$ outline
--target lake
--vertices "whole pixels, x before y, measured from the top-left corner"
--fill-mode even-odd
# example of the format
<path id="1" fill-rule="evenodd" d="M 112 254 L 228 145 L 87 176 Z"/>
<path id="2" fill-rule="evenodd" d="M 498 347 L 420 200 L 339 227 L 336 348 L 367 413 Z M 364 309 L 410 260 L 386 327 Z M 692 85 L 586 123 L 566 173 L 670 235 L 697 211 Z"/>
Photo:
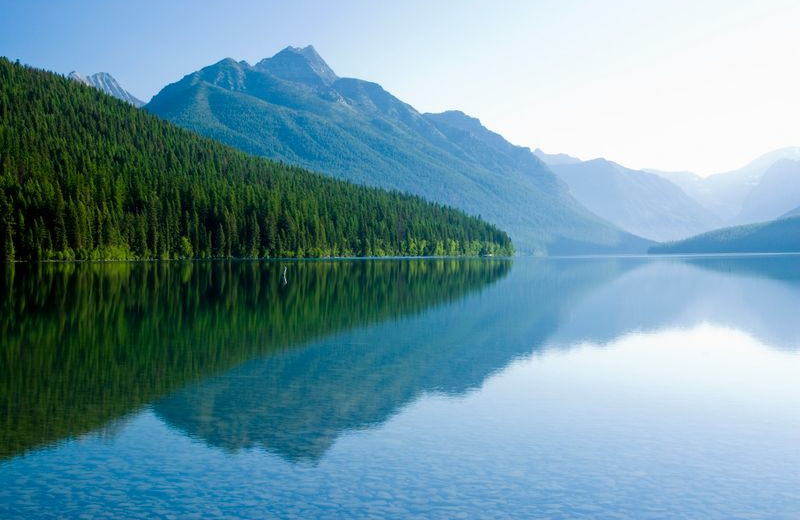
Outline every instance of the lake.
<path id="1" fill-rule="evenodd" d="M 295 262 L 173 262 L 85 264 L 21 264 L 5 267 L 0 282 L 0 518 L 66 517 L 117 518 L 800 518 L 800 256 L 782 256 L 651 258 L 342 260 Z"/>

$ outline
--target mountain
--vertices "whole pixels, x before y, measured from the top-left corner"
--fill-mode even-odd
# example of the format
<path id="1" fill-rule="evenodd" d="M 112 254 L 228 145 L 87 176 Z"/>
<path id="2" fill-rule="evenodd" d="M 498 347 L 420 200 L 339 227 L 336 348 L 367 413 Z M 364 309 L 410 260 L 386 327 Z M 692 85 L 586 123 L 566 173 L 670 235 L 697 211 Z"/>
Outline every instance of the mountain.
<path id="1" fill-rule="evenodd" d="M 137 107 L 142 107 L 145 103 L 134 96 L 120 86 L 113 76 L 105 72 L 101 72 L 85 76 L 73 70 L 67 77 L 83 84 L 96 88 L 110 95 L 127 102 Z"/>
<path id="2" fill-rule="evenodd" d="M 769 253 L 800 252 L 800 215 L 767 222 L 724 228 L 706 233 L 681 241 L 657 245 L 650 248 L 649 252 L 659 254 L 705 254 L 728 253 Z"/>
<path id="3" fill-rule="evenodd" d="M 800 147 L 787 147 L 770 152 L 759 157 L 740 169 L 729 172 L 716 174 L 706 178 L 702 181 L 714 195 L 717 207 L 723 218 L 734 224 L 741 224 L 754 222 L 748 219 L 747 213 L 743 214 L 745 202 L 749 195 L 759 184 L 767 171 L 781 159 L 800 160 Z M 781 212 L 776 212 L 771 218 L 777 217 Z"/>
<path id="4" fill-rule="evenodd" d="M 713 175 L 704 178 L 689 172 L 662 172 L 655 170 L 648 170 L 671 181 L 704 207 L 729 224 L 738 224 L 749 223 L 776 217 L 782 214 L 780 210 L 763 212 L 767 208 L 749 209 L 748 196 L 759 186 L 767 171 L 783 159 L 796 161 L 800 160 L 800 147 L 787 147 L 772 151 L 757 158 L 739 169 Z M 765 187 L 762 191 L 776 188 L 779 193 L 783 187 L 768 183 L 769 188 Z M 765 200 L 762 193 L 753 204 L 758 207 L 758 200 Z M 790 189 L 797 185 L 797 181 L 793 185 L 784 186 Z M 800 204 L 800 199 L 796 199 L 794 206 Z"/>
<path id="5" fill-rule="evenodd" d="M 690 171 L 667 171 L 645 168 L 642 171 L 656 175 L 676 185 L 690 197 L 707 209 L 722 219 L 725 212 L 718 207 L 721 203 L 716 199 L 716 195 L 702 177 Z"/>
<path id="6" fill-rule="evenodd" d="M 547 154 L 539 148 L 536 148 L 533 153 L 546 164 L 549 166 L 580 163 L 582 160 L 563 153 L 553 154 Z"/>
<path id="7" fill-rule="evenodd" d="M 1 260 L 211 257 L 278 257 L 512 254 L 513 248 L 508 235 L 488 223 L 454 209 L 424 201 L 420 197 L 358 186 L 247 154 L 184 130 L 95 89 L 88 89 L 63 76 L 24 67 L 0 57 L 0 238 Z"/>
<path id="8" fill-rule="evenodd" d="M 375 83 L 351 78 L 339 78 L 310 45 L 302 49 L 290 47 L 253 65 L 228 58 L 199 70 L 162 89 L 144 108 L 170 121 L 243 150 L 361 184 L 407 192 L 478 215 L 508 231 L 520 251 L 539 254 L 567 254 L 587 252 L 643 252 L 650 242 L 622 231 L 587 211 L 570 195 L 567 187 L 528 149 L 515 146 L 461 112 L 422 114 Z"/>
<path id="9" fill-rule="evenodd" d="M 589 161 L 565 164 L 551 164 L 550 168 L 568 185 L 573 196 L 589 210 L 627 231 L 637 235 L 657 241 L 674 240 L 694 235 L 720 225 L 720 220 L 672 183 L 654 174 L 625 168 L 616 163 L 602 158 Z"/>
<path id="10" fill-rule="evenodd" d="M 764 221 L 777 218 L 796 207 L 800 204 L 800 160 L 780 159 L 765 171 L 758 182 L 749 193 L 742 203 L 742 208 L 736 220 L 743 223 Z"/>

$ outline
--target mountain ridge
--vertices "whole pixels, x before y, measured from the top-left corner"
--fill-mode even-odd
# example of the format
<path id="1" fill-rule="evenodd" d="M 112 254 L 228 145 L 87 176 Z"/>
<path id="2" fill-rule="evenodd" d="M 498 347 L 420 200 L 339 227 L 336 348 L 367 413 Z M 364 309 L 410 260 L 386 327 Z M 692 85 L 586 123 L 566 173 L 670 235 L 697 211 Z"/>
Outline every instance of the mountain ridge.
<path id="1" fill-rule="evenodd" d="M 689 171 L 667 171 L 649 168 L 638 170 L 625 169 L 645 175 L 655 175 L 678 187 L 686 195 L 714 217 L 707 223 L 720 227 L 762 222 L 778 218 L 800 204 L 800 147 L 784 147 L 760 155 L 740 168 L 703 177 Z M 546 154 L 537 149 L 537 154 L 557 173 L 561 167 L 582 163 L 566 154 Z M 623 228 L 645 236 L 651 236 L 635 227 L 628 227 L 589 204 L 581 200 L 588 207 Z M 681 237 L 663 237 L 667 239 L 673 239 Z"/>
<path id="2" fill-rule="evenodd" d="M 564 153 L 550 154 L 546 153 L 540 148 L 536 148 L 533 153 L 544 162 L 549 165 L 575 164 L 581 162 L 581 159 L 569 155 Z"/>
<path id="3" fill-rule="evenodd" d="M 749 214 L 751 210 L 746 207 L 748 198 L 763 180 L 766 172 L 782 159 L 800 160 L 800 147 L 784 147 L 762 154 L 738 169 L 714 174 L 704 178 L 690 172 L 665 172 L 657 170 L 647 170 L 671 181 L 706 208 L 713 212 L 729 225 L 751 223 L 780 216 L 780 209 L 770 213 L 755 211 L 753 216 Z M 778 187 L 775 193 L 780 198 L 782 187 Z M 800 204 L 799 197 L 794 205 Z"/>

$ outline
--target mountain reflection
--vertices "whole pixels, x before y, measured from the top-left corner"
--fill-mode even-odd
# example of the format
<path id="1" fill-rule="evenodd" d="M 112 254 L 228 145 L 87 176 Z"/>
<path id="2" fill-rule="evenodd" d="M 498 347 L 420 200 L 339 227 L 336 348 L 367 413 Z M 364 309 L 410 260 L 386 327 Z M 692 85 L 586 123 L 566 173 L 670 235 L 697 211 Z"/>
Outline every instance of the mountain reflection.
<path id="1" fill-rule="evenodd" d="M 286 283 L 282 280 L 283 264 L 264 262 L 114 263 L 104 264 L 24 264 L 6 266 L 0 278 L 0 459 L 17 455 L 33 448 L 107 427 L 118 419 L 193 382 L 226 371 L 249 360 L 357 327 L 420 313 L 433 306 L 453 302 L 506 276 L 512 264 L 508 260 L 425 259 L 420 260 L 288 262 Z"/>
<path id="2" fill-rule="evenodd" d="M 583 341 L 606 342 L 631 331 L 654 330 L 709 321 L 734 326 L 779 346 L 799 345 L 800 336 L 793 310 L 800 308 L 796 271 L 800 257 L 776 257 L 753 262 L 747 259 L 605 259 L 517 260 L 510 275 L 479 294 L 411 317 L 387 321 L 247 363 L 228 373 L 206 379 L 153 405 L 157 415 L 174 428 L 223 450 L 264 449 L 291 461 L 316 462 L 342 433 L 377 426 L 420 396 L 433 391 L 457 396 L 480 386 L 486 378 L 518 358 L 542 349 L 569 347 Z"/>
<path id="3" fill-rule="evenodd" d="M 263 448 L 292 461 L 314 461 L 320 458 L 342 432 L 380 424 L 403 406 L 428 391 L 459 395 L 482 384 L 485 378 L 514 359 L 528 354 L 554 332 L 566 311 L 583 297 L 586 291 L 618 275 L 625 266 L 617 262 L 587 262 L 518 260 L 524 268 L 513 270 L 513 275 L 480 294 L 408 319 L 390 321 L 250 363 L 226 375 L 209 379 L 157 403 L 153 408 L 164 421 L 190 435 L 227 450 Z"/>

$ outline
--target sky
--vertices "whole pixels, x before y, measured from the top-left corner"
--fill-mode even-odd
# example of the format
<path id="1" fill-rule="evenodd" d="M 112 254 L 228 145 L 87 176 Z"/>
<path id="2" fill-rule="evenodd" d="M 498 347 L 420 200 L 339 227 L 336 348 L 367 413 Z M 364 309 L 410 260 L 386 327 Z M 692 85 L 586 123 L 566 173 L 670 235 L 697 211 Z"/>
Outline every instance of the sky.
<path id="1" fill-rule="evenodd" d="M 164 86 L 227 56 L 253 63 L 286 47 L 312 44 L 338 75 L 374 81 L 422 112 L 458 109 L 476 117 L 515 144 L 589 159 L 602 156 L 633 168 L 652 168 L 708 174 L 734 169 L 775 148 L 800 145 L 800 3 L 796 0 L 741 0 L 469 1 L 405 0 L 401 2 L 350 1 L 157 1 L 0 1 L 0 54 L 27 64 L 65 74 L 75 69 L 82 73 L 109 72 L 128 90 L 146 102 Z"/>

